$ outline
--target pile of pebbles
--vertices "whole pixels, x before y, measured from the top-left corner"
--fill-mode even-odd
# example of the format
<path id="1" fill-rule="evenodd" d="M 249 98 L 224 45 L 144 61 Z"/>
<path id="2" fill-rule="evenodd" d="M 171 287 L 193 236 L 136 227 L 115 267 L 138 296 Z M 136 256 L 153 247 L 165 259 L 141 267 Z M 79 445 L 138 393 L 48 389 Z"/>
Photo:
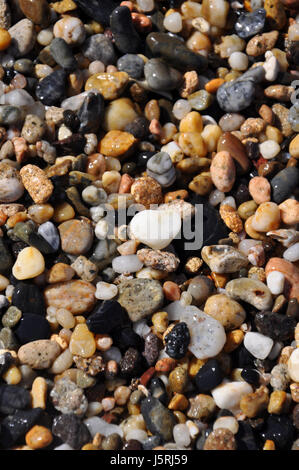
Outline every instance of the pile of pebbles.
<path id="1" fill-rule="evenodd" d="M 299 166 L 299 107 L 295 90 L 299 79 L 299 0 L 204 0 L 200 1 L 160 0 L 117 1 L 113 0 L 0 0 L 0 14 L 0 448 L 18 450 L 299 450 Z M 202 235 L 202 246 L 186 247 L 184 228 L 187 224 Z"/>

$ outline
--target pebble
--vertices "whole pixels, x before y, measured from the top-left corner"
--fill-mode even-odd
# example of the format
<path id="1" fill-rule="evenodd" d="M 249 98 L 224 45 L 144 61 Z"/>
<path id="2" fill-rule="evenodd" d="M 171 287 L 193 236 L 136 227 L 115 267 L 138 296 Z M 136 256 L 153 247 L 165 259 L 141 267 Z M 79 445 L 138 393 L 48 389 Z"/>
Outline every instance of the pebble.
<path id="1" fill-rule="evenodd" d="M 242 397 L 248 394 L 253 392 L 252 387 L 247 383 L 242 381 L 238 382 L 228 382 L 220 385 L 211 391 L 212 396 L 217 406 L 222 409 L 228 410 L 234 412 L 238 410 Z"/>
<path id="2" fill-rule="evenodd" d="M 80 19 L 73 16 L 68 15 L 64 15 L 61 19 L 56 22 L 53 29 L 53 33 L 56 38 L 61 38 L 65 40 L 69 45 L 73 46 L 77 46 L 83 43 L 86 35 L 84 25 Z"/>
<path id="3" fill-rule="evenodd" d="M 36 34 L 35 33 L 34 26 L 33 22 L 29 19 L 25 18 L 14 24 L 8 31 L 11 37 L 12 41 L 10 51 L 16 59 L 25 56 L 34 48 Z"/>
<path id="4" fill-rule="evenodd" d="M 0 196 L 0 201 L 4 203 L 8 203 L 13 202 L 21 198 L 24 192 L 24 187 L 18 171 L 7 163 L 1 162 L 0 165 L 0 179 L 1 183 Z"/>
<path id="5" fill-rule="evenodd" d="M 280 224 L 280 213 L 279 208 L 277 204 L 273 202 L 265 202 L 260 204 L 255 213 L 252 220 L 252 225 L 253 229 L 259 232 L 267 232 L 279 228 Z"/>
<path id="6" fill-rule="evenodd" d="M 218 152 L 212 160 L 212 163 L 210 168 L 212 181 L 218 190 L 222 192 L 229 192 L 232 188 L 235 182 L 235 177 L 236 179 L 234 160 L 227 151 Z"/>
<path id="7" fill-rule="evenodd" d="M 222 151 L 227 151 L 231 156 L 234 160 L 236 167 L 237 174 L 244 173 L 248 171 L 250 165 L 249 160 L 247 156 L 245 148 L 241 141 L 230 132 L 224 132 L 218 141 L 217 148 L 218 153 Z"/>
<path id="8" fill-rule="evenodd" d="M 21 280 L 30 279 L 38 276 L 44 272 L 45 267 L 45 263 L 43 255 L 36 248 L 32 247 L 27 247 L 22 250 L 18 255 L 17 259 L 12 269 L 13 274 L 17 280 Z"/>
<path id="9" fill-rule="evenodd" d="M 226 340 L 226 337 L 223 326 L 216 320 L 203 312 L 194 306 L 185 307 L 180 317 L 180 321 L 187 323 L 191 338 L 189 345 L 189 350 L 199 359 L 205 359 L 211 357 L 215 357 L 222 349 Z M 205 339 L 204 343 L 202 340 L 203 336 Z"/>
<path id="10" fill-rule="evenodd" d="M 53 435 L 58 436 L 62 441 L 68 445 L 73 449 L 81 449 L 83 445 L 91 441 L 91 436 L 87 426 L 79 417 L 74 414 L 63 414 L 58 416 L 54 419 L 52 427 L 52 431 Z"/>
<path id="11" fill-rule="evenodd" d="M 247 108 L 252 102 L 254 97 L 255 89 L 254 83 L 250 80 L 235 81 L 224 84 L 218 88 L 217 93 L 217 100 L 220 107 L 222 109 L 226 112 L 238 112 L 243 110 Z"/>
<path id="12" fill-rule="evenodd" d="M 138 116 L 135 109 L 132 101 L 128 98 L 120 98 L 113 101 L 105 108 L 105 114 L 104 119 L 103 126 L 106 131 L 117 130 L 123 131 L 127 125 L 131 123 Z"/>
<path id="13" fill-rule="evenodd" d="M 271 308 L 273 302 L 271 293 L 268 287 L 262 282 L 258 280 L 251 278 L 241 278 L 229 281 L 226 285 L 226 291 L 227 295 L 235 300 L 240 301 L 244 301 L 252 305 L 259 310 L 266 310 Z"/>
<path id="14" fill-rule="evenodd" d="M 60 38 L 56 38 L 51 41 L 50 47 L 50 51 L 52 56 L 56 63 L 66 70 L 70 71 L 75 69 L 77 65 L 77 62 L 70 47 L 64 39 Z"/>
<path id="15" fill-rule="evenodd" d="M 243 39 L 246 39 L 259 33 L 263 30 L 265 22 L 266 16 L 266 11 L 262 8 L 260 8 L 248 13 L 241 13 L 235 25 L 235 29 L 239 37 Z"/>
<path id="16" fill-rule="evenodd" d="M 48 307 L 54 307 L 58 309 L 62 308 L 69 309 L 72 314 L 77 315 L 92 310 L 95 303 L 95 292 L 96 288 L 90 283 L 82 280 L 74 280 L 72 281 L 64 282 L 49 286 L 44 290 L 45 301 Z"/>
<path id="17" fill-rule="evenodd" d="M 266 178 L 258 176 L 256 176 L 250 180 L 248 188 L 251 196 L 258 205 L 268 202 L 271 200 L 271 188 L 270 184 Z"/>
<path id="18" fill-rule="evenodd" d="M 165 91 L 172 90 L 178 88 L 182 81 L 182 76 L 180 72 L 173 68 L 169 66 L 161 60 L 154 58 L 147 61 L 144 67 L 144 74 L 147 81 L 148 85 L 153 91 L 158 90 Z"/>
<path id="19" fill-rule="evenodd" d="M 134 148 L 136 141 L 135 137 L 131 134 L 127 132 L 120 131 L 114 130 L 110 130 L 100 142 L 99 147 L 99 151 L 104 155 L 109 157 L 118 158 L 123 158 L 128 155 L 129 152 Z"/>
<path id="20" fill-rule="evenodd" d="M 213 451 L 214 450 L 229 451 L 236 450 L 236 442 L 233 433 L 229 429 L 225 428 L 219 428 L 212 431 L 207 438 L 205 442 L 203 450 Z"/>
<path id="21" fill-rule="evenodd" d="M 162 404 L 158 399 L 149 396 L 141 402 L 141 412 L 147 427 L 153 435 L 158 435 L 162 439 L 167 442 L 172 440 L 173 434 L 173 429 L 175 425 L 175 419 L 172 413 L 166 408 Z"/>
<path id="22" fill-rule="evenodd" d="M 60 353 L 61 349 L 56 341 L 46 340 L 38 340 L 27 343 L 21 346 L 18 352 L 18 358 L 22 364 L 26 364 L 35 369 L 41 370 L 49 368 Z"/>
<path id="23" fill-rule="evenodd" d="M 276 157 L 280 152 L 280 147 L 278 143 L 273 140 L 267 140 L 265 141 L 259 145 L 260 152 L 263 158 L 270 160 Z"/>
<path id="24" fill-rule="evenodd" d="M 272 339 L 259 333 L 253 332 L 247 332 L 244 338 L 244 345 L 247 350 L 255 357 L 262 360 L 267 358 L 270 353 L 274 343 Z"/>
<path id="25" fill-rule="evenodd" d="M 65 91 L 66 83 L 66 74 L 64 70 L 58 69 L 47 76 L 42 80 L 38 84 L 36 88 L 36 95 L 39 100 L 45 105 L 50 106 L 54 106 L 57 104 L 59 104 L 64 95 Z"/>
<path id="26" fill-rule="evenodd" d="M 119 71 L 121 71 L 126 72 L 129 76 L 133 78 L 138 79 L 142 78 L 145 64 L 143 59 L 138 55 L 134 54 L 125 54 L 125 55 L 119 58 L 117 62 L 117 67 Z"/>
<path id="27" fill-rule="evenodd" d="M 266 336 L 271 338 L 275 341 L 289 341 L 293 338 L 295 325 L 296 320 L 295 319 L 279 313 L 269 312 L 263 312 L 263 311 L 256 314 L 255 321 L 256 326 L 259 332 Z"/>
<path id="28" fill-rule="evenodd" d="M 272 198 L 275 203 L 279 204 L 286 200 L 293 192 L 297 186 L 299 181 L 299 169 L 295 167 L 287 167 L 282 170 L 273 177 L 270 182 L 272 189 Z"/>
<path id="29" fill-rule="evenodd" d="M 124 54 L 129 53 L 137 53 L 140 47 L 141 43 L 140 38 L 133 25 L 130 11 L 126 6 L 121 6 L 114 9 L 111 15 L 110 20 L 110 27 L 114 37 L 115 45 L 120 52 Z"/>
<path id="30" fill-rule="evenodd" d="M 285 277 L 288 283 L 290 284 L 291 288 L 289 292 L 289 299 L 294 297 L 298 298 L 299 295 L 297 286 L 299 277 L 299 270 L 295 265 L 288 261 L 277 257 L 273 257 L 267 262 L 265 269 L 266 277 L 272 271 L 278 271 L 282 273 Z"/>
<path id="31" fill-rule="evenodd" d="M 91 225 L 83 220 L 74 219 L 64 222 L 58 226 L 61 242 L 61 246 L 63 251 L 70 254 L 77 255 L 83 254 L 89 251 L 92 245 L 93 239 L 93 231 Z"/>
<path id="32" fill-rule="evenodd" d="M 2 422 L 2 426 L 3 434 L 1 438 L 1 445 L 7 448 L 11 448 L 14 444 L 24 437 L 27 432 L 31 429 L 36 422 L 43 418 L 43 412 L 39 407 L 34 409 L 24 410 L 17 410 L 14 414 L 5 417 Z M 17 388 L 21 391 L 21 386 Z"/>
<path id="33" fill-rule="evenodd" d="M 278 271 L 273 271 L 268 274 L 267 279 L 267 285 L 273 295 L 278 295 L 282 293 L 284 289 L 285 282 L 285 278 L 284 274 Z"/>
<path id="34" fill-rule="evenodd" d="M 173 211 L 165 211 L 145 210 L 135 215 L 130 224 L 130 236 L 138 241 L 143 243 L 153 249 L 158 250 L 162 249 L 168 246 L 177 235 L 181 228 L 181 218 L 179 214 Z"/>
<path id="35" fill-rule="evenodd" d="M 204 312 L 219 321 L 223 326 L 227 330 L 231 330 L 240 327 L 244 321 L 246 317 L 246 313 L 242 306 L 237 302 L 230 298 L 224 294 L 216 294 L 208 298 L 205 304 L 204 308 Z"/>
<path id="36" fill-rule="evenodd" d="M 206 246 L 202 249 L 201 254 L 202 258 L 208 265 L 212 271 L 220 274 L 225 273 L 235 272 L 244 267 L 248 264 L 247 257 L 242 254 L 239 250 L 228 245 L 213 245 L 209 246 Z"/>
<path id="37" fill-rule="evenodd" d="M 164 297 L 162 288 L 158 281 L 146 279 L 134 279 L 120 283 L 118 287 L 119 294 L 117 299 L 120 305 L 126 309 L 131 320 L 134 322 L 146 317 L 158 310 L 162 305 Z"/>
<path id="38" fill-rule="evenodd" d="M 148 249 L 142 249 L 137 252 L 138 259 L 146 266 L 149 266 L 155 269 L 163 271 L 170 272 L 176 271 L 179 265 L 180 261 L 174 254 L 167 252 L 163 252 L 159 250 L 156 251 Z"/>
<path id="39" fill-rule="evenodd" d="M 82 47 L 83 54 L 91 61 L 99 61 L 106 66 L 110 64 L 114 64 L 116 60 L 116 56 L 114 48 L 111 40 L 103 34 L 95 34 L 86 39 Z M 118 70 L 122 71 L 121 70 L 118 66 Z M 104 73 L 104 70 L 100 71 Z"/>
<path id="40" fill-rule="evenodd" d="M 199 393 L 207 393 L 219 385 L 223 380 L 223 373 L 221 369 L 220 365 L 218 361 L 214 359 L 209 359 L 199 370 L 195 376 L 194 380 L 196 388 Z"/>
<path id="41" fill-rule="evenodd" d="M 85 90 L 87 91 L 95 89 L 99 91 L 103 97 L 107 100 L 112 100 L 116 99 L 121 95 L 129 80 L 128 73 L 120 71 L 120 72 L 107 73 L 103 73 L 92 75 L 87 81 L 85 85 Z"/>
<path id="42" fill-rule="evenodd" d="M 299 376 L 299 351 L 297 347 L 292 353 L 288 361 L 287 365 L 288 369 L 288 373 L 290 377 L 294 382 L 298 382 Z"/>
<path id="43" fill-rule="evenodd" d="M 256 57 L 259 56 L 263 55 L 267 50 L 271 50 L 274 47 L 279 35 L 278 31 L 271 31 L 271 32 L 260 34 L 262 35 L 257 35 L 252 38 L 247 44 L 246 49 L 246 53 L 250 56 Z"/>
<path id="44" fill-rule="evenodd" d="M 48 221 L 48 222 L 43 223 L 39 226 L 38 230 L 38 234 L 46 240 L 46 241 L 51 247 L 53 251 L 54 252 L 58 250 L 60 245 L 60 239 L 58 231 L 56 227 L 52 222 Z"/>
<path id="45" fill-rule="evenodd" d="M 143 267 L 143 263 L 137 255 L 133 254 L 131 255 L 127 255 L 115 257 L 112 262 L 112 266 L 115 272 L 120 273 L 133 273 L 138 271 Z"/>
<path id="46" fill-rule="evenodd" d="M 283 254 L 283 258 L 290 262 L 294 262 L 298 261 L 299 257 L 299 243 L 297 242 L 286 250 Z"/>
<path id="47" fill-rule="evenodd" d="M 147 163 L 147 175 L 152 178 L 153 178 L 164 188 L 171 186 L 174 182 L 176 178 L 175 168 L 174 167 L 171 159 L 168 153 L 164 152 L 159 152 L 150 158 Z"/>

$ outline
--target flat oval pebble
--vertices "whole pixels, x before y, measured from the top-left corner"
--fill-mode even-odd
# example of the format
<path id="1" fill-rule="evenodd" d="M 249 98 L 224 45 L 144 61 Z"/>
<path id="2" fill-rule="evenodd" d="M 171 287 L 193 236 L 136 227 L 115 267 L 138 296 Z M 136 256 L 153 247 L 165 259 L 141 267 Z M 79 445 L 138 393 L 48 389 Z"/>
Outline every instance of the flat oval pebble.
<path id="1" fill-rule="evenodd" d="M 251 278 L 243 278 L 239 279 L 235 279 L 230 281 L 226 284 L 226 288 L 227 295 L 231 297 L 236 300 L 244 301 L 252 305 L 259 310 L 271 309 L 273 302 L 272 296 L 270 291 L 268 287 L 262 282 Z"/>
<path id="2" fill-rule="evenodd" d="M 18 358 L 22 364 L 26 364 L 35 369 L 41 370 L 49 368 L 60 353 L 61 349 L 59 345 L 56 341 L 46 340 L 39 340 L 30 342 L 22 346 L 21 347 L 18 352 Z"/>
<path id="3" fill-rule="evenodd" d="M 33 247 L 27 247 L 22 250 L 18 255 L 17 259 L 13 267 L 12 272 L 16 279 L 21 280 L 30 279 L 38 276 L 44 272 L 45 266 L 45 261 L 43 256 L 40 251 Z"/>
<path id="4" fill-rule="evenodd" d="M 186 323 L 189 329 L 191 339 L 188 348 L 194 355 L 198 359 L 205 359 L 217 356 L 222 349 L 226 341 L 226 337 L 224 329 L 220 322 L 208 315 L 207 315 L 195 306 L 187 306 L 184 310 L 180 317 L 180 321 Z"/>
<path id="5" fill-rule="evenodd" d="M 212 160 L 212 163 L 210 168 L 212 181 L 218 190 L 224 192 L 229 192 L 232 188 L 234 184 L 235 180 L 235 167 L 233 159 L 227 151 L 221 151 L 216 154 Z"/>
<path id="6" fill-rule="evenodd" d="M 64 222 L 58 226 L 58 229 L 60 234 L 61 244 L 62 249 L 67 253 L 75 255 L 83 254 L 87 252 L 91 247 L 93 240 L 93 231 L 91 225 L 83 220 L 74 220 L 76 219 Z"/>
<path id="7" fill-rule="evenodd" d="M 45 301 L 48 306 L 52 306 L 58 309 L 63 308 L 68 309 L 75 315 L 90 311 L 96 302 L 95 295 L 96 288 L 91 283 L 80 280 L 73 280 L 75 281 L 64 282 L 49 286 L 44 290 Z"/>

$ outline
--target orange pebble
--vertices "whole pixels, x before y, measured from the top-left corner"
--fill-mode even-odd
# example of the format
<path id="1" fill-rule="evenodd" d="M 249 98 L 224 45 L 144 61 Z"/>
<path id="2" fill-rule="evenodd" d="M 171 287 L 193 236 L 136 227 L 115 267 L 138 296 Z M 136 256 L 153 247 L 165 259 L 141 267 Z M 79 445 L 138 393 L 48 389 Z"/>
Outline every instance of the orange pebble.
<path id="1" fill-rule="evenodd" d="M 0 213 L 0 226 L 4 225 L 7 219 L 7 215 L 2 212 L 1 210 Z"/>
<path id="2" fill-rule="evenodd" d="M 150 19 L 145 15 L 140 13 L 132 12 L 131 15 L 133 24 L 137 31 L 142 32 L 142 33 L 151 31 L 152 27 L 152 23 Z"/>
<path id="3" fill-rule="evenodd" d="M 0 51 L 4 51 L 5 50 L 10 46 L 11 42 L 11 37 L 9 32 L 5 29 L 4 28 L 0 28 Z"/>
<path id="4" fill-rule="evenodd" d="M 144 386 L 146 386 L 155 373 L 156 372 L 155 367 L 150 367 L 147 371 L 143 373 L 143 374 L 140 378 L 140 384 Z"/>
<path id="5" fill-rule="evenodd" d="M 25 437 L 26 444 L 31 448 L 34 449 L 39 449 L 47 447 L 52 441 L 54 439 L 50 430 L 43 426 L 35 425 L 28 431 Z"/>
<path id="6" fill-rule="evenodd" d="M 7 226 L 10 228 L 13 228 L 17 223 L 22 222 L 28 219 L 27 213 L 25 212 L 19 212 L 14 215 L 8 218 L 7 222 Z"/>
<path id="7" fill-rule="evenodd" d="M 216 93 L 216 92 L 221 85 L 225 82 L 225 80 L 221 78 L 216 78 L 209 81 L 209 82 L 205 84 L 205 90 L 210 93 Z"/>
<path id="8" fill-rule="evenodd" d="M 158 360 L 155 366 L 155 370 L 158 372 L 169 372 L 175 368 L 177 363 L 175 359 L 169 358 L 165 358 Z"/>
<path id="9" fill-rule="evenodd" d="M 180 299 L 181 294 L 179 286 L 174 282 L 172 281 L 166 281 L 163 285 L 163 291 L 165 296 L 167 300 L 171 301 L 175 301 Z"/>
<path id="10" fill-rule="evenodd" d="M 120 194 L 130 193 L 131 187 L 134 181 L 134 179 L 128 174 L 123 174 L 121 178 L 120 184 L 118 192 Z"/>
<path id="11" fill-rule="evenodd" d="M 168 192 L 169 193 L 165 194 L 164 201 L 166 203 L 176 200 L 181 199 L 183 200 L 189 197 L 188 191 L 184 190 L 176 190 L 178 191 Z"/>

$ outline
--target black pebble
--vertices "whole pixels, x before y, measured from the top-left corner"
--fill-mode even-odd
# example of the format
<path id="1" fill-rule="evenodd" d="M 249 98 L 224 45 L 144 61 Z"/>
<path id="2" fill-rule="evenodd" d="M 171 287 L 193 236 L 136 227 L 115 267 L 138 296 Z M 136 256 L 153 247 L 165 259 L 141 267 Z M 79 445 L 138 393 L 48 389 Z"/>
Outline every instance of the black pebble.
<path id="1" fill-rule="evenodd" d="M 273 194 L 272 198 L 275 203 L 280 204 L 289 197 L 298 186 L 299 182 L 299 168 L 295 167 L 287 167 L 282 170 L 274 176 L 270 183 L 272 187 L 272 194 Z"/>
<path id="2" fill-rule="evenodd" d="M 186 323 L 182 322 L 176 324 L 168 334 L 165 338 L 166 346 L 166 353 L 172 358 L 177 359 L 181 359 L 186 355 L 188 347 L 190 340 L 190 335 L 189 330 Z"/>
<path id="3" fill-rule="evenodd" d="M 64 110 L 63 115 L 64 122 L 65 126 L 69 128 L 72 132 L 76 133 L 78 130 L 80 126 L 80 122 L 79 118 L 75 112 L 71 110 Z"/>
<path id="4" fill-rule="evenodd" d="M 294 428 L 291 420 L 292 419 L 285 415 L 278 415 L 280 416 L 273 415 L 269 415 L 266 420 L 265 427 L 263 431 L 261 432 L 261 436 L 264 441 L 268 439 L 274 441 L 277 449 L 280 450 L 286 450 L 290 449 L 293 442 L 294 436 Z"/>
<path id="5" fill-rule="evenodd" d="M 167 404 L 168 398 L 168 397 L 165 386 L 163 382 L 160 378 L 156 377 L 155 377 L 151 380 L 149 388 L 151 395 L 165 405 Z"/>
<path id="6" fill-rule="evenodd" d="M 31 404 L 31 397 L 30 393 L 21 386 L 3 384 L 5 385 L 0 385 L 0 412 L 4 414 L 11 414 L 18 410 L 28 408 Z"/>
<path id="7" fill-rule="evenodd" d="M 122 351 L 126 351 L 130 346 L 140 351 L 142 351 L 144 347 L 144 340 L 130 327 L 124 327 L 115 330 L 112 334 L 113 342 L 114 346 L 116 346 Z"/>
<path id="8" fill-rule="evenodd" d="M 12 298 L 12 305 L 16 306 L 23 312 L 28 312 L 40 315 L 45 315 L 45 305 L 43 295 L 37 286 L 33 284 L 21 282 L 18 282 L 14 290 Z"/>
<path id="9" fill-rule="evenodd" d="M 59 103 L 63 97 L 65 92 L 66 80 L 66 74 L 64 70 L 60 69 L 55 71 L 46 77 L 40 82 L 38 84 L 36 88 L 36 97 L 45 105 L 49 106 L 53 106 Z"/>
<path id="10" fill-rule="evenodd" d="M 68 137 L 62 140 L 54 141 L 53 144 L 59 153 L 64 155 L 67 154 L 72 155 L 76 155 L 80 154 L 84 152 L 84 148 L 86 144 L 86 138 L 83 134 L 75 133 Z"/>
<path id="11" fill-rule="evenodd" d="M 8 352 L 5 352 L 0 355 L 0 376 L 2 376 L 8 369 L 11 365 L 15 364 L 15 360 L 12 355 Z"/>
<path id="12" fill-rule="evenodd" d="M 128 317 L 125 311 L 117 301 L 113 300 L 107 300 L 96 306 L 92 313 L 89 316 L 86 323 L 90 331 L 96 334 L 108 334 L 115 329 L 120 328 L 128 322 Z"/>
<path id="13" fill-rule="evenodd" d="M 76 0 L 75 2 L 88 17 L 102 24 L 107 25 L 109 24 L 109 17 L 113 9 L 121 2 L 114 0 Z"/>
<path id="14" fill-rule="evenodd" d="M 126 352 L 122 358 L 119 365 L 120 369 L 120 374 L 122 377 L 129 378 L 137 377 L 140 375 L 142 368 L 142 358 L 140 353 L 135 349 L 131 347 L 126 351 Z"/>
<path id="15" fill-rule="evenodd" d="M 136 159 L 138 169 L 139 168 L 145 168 L 149 159 L 157 152 L 153 151 L 143 151 L 139 153 L 138 152 Z"/>
<path id="16" fill-rule="evenodd" d="M 90 433 L 87 427 L 81 420 L 79 417 L 73 414 L 63 414 L 53 419 L 52 433 L 60 438 L 63 442 L 68 444 L 71 447 L 76 450 L 81 449 L 83 445 L 87 443 L 92 441 Z"/>
<path id="17" fill-rule="evenodd" d="M 145 441 L 143 441 L 142 445 L 144 450 L 151 450 L 155 447 L 159 445 L 160 445 L 161 441 L 160 437 L 156 435 L 148 437 Z"/>
<path id="18" fill-rule="evenodd" d="M 86 97 L 77 114 L 80 122 L 79 132 L 83 133 L 96 133 L 99 129 L 104 113 L 104 98 L 100 94 L 90 92 Z"/>
<path id="19" fill-rule="evenodd" d="M 242 370 L 241 375 L 241 377 L 248 383 L 255 386 L 256 387 L 258 387 L 260 382 L 260 375 L 257 370 L 253 369 L 253 368 L 246 367 Z"/>
<path id="20" fill-rule="evenodd" d="M 43 316 L 29 313 L 25 313 L 18 324 L 14 332 L 17 338 L 21 344 L 25 344 L 34 341 L 42 339 L 48 339 L 51 334 L 51 329 L 48 321 Z"/>
<path id="21" fill-rule="evenodd" d="M 125 131 L 132 134 L 135 138 L 141 140 L 146 138 L 149 132 L 149 121 L 144 117 L 140 116 L 135 119 L 125 127 Z"/>
<path id="22" fill-rule="evenodd" d="M 282 314 L 270 312 L 260 312 L 256 314 L 254 321 L 258 331 L 264 335 L 269 337 L 276 341 L 291 341 L 294 336 L 294 330 L 297 323 L 296 319 Z"/>
<path id="23" fill-rule="evenodd" d="M 1 424 L 0 443 L 3 448 L 7 449 L 22 439 L 29 430 L 43 417 L 44 411 L 40 408 L 32 408 L 34 409 L 16 411 L 14 414 L 6 417 L 2 420 Z M 29 395 L 30 396 L 29 392 L 27 392 Z"/>
<path id="24" fill-rule="evenodd" d="M 223 373 L 220 366 L 218 361 L 214 359 L 210 359 L 208 362 L 203 365 L 197 373 L 194 380 L 196 388 L 199 393 L 204 393 L 209 392 L 216 387 L 222 382 L 223 378 Z"/>
<path id="25" fill-rule="evenodd" d="M 142 43 L 140 38 L 133 25 L 130 9 L 125 6 L 121 6 L 114 9 L 110 17 L 110 27 L 114 37 L 115 45 L 120 52 L 124 54 L 128 53 L 132 53 L 132 54 L 140 52 L 141 47 Z"/>

